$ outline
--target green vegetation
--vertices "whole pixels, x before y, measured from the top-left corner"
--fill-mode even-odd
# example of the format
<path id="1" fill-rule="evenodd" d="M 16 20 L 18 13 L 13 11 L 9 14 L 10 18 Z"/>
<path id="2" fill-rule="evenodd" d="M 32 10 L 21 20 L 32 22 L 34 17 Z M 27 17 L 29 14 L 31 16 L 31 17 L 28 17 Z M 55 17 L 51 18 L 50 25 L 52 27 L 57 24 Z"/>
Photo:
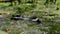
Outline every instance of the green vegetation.
<path id="1" fill-rule="evenodd" d="M 44 32 L 48 32 L 48 34 L 60 34 L 60 25 L 59 27 L 60 22 L 60 0 L 57 0 L 55 4 L 54 5 L 52 1 L 51 3 L 53 4 L 49 4 L 50 2 L 49 1 L 41 0 L 36 0 L 32 1 L 32 0 L 31 1 L 25 0 L 21 0 L 21 2 L 18 6 L 18 2 L 16 0 L 16 4 L 15 6 L 13 1 L 13 6 L 10 6 L 10 2 L 3 3 L 5 2 L 1 3 L 0 4 L 0 12 L 2 15 L 2 17 L 0 17 L 0 31 L 1 29 L 0 33 L 2 34 L 4 33 L 11 34 L 42 34 Z M 23 16 L 21 17 L 25 17 L 36 16 L 40 19 L 42 23 L 40 24 L 36 24 L 35 22 L 29 21 L 20 20 L 16 21 L 9 19 L 11 18 L 13 14 L 19 14 Z M 56 11 L 57 6 L 59 9 L 57 10 Z M 45 2 L 48 2 L 46 5 Z"/>

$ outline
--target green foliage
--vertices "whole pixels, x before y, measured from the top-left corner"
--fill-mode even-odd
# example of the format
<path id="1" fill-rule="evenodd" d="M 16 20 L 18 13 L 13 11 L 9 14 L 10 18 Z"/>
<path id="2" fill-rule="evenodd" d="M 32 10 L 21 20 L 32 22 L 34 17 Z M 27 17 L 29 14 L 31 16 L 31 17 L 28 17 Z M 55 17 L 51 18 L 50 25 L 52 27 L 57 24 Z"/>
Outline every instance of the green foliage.
<path id="1" fill-rule="evenodd" d="M 29 5 L 25 4 L 22 4 L 21 7 L 16 7 L 17 10 L 16 13 L 20 14 L 24 14 L 22 13 L 30 11 L 35 8 L 35 5 L 33 4 Z"/>
<path id="2" fill-rule="evenodd" d="M 2 3 L 0 4 L 0 13 L 7 13 L 6 15 L 4 15 L 4 18 L 2 18 L 0 19 L 0 30 L 5 31 L 5 32 L 9 32 L 9 34 L 42 34 L 43 32 L 48 31 L 49 32 L 49 34 L 58 34 L 60 32 L 60 26 L 59 25 L 60 23 L 59 23 L 60 21 L 58 22 L 58 20 L 60 20 L 60 10 L 56 11 L 55 8 L 48 7 L 47 9 L 46 6 L 48 6 L 49 4 L 46 4 L 46 6 L 44 5 L 45 0 L 21 0 L 21 3 L 18 5 L 17 3 L 19 2 L 16 2 L 16 5 L 13 5 L 13 6 L 9 6 L 10 3 Z M 41 20 L 42 23 L 41 24 L 36 24 L 37 22 L 32 22 L 32 21 L 24 21 L 24 20 L 18 20 L 18 21 L 10 20 L 11 17 L 13 17 L 11 15 L 13 15 L 13 14 L 21 14 L 22 16 L 24 16 L 24 17 L 37 16 L 39 18 L 39 20 Z M 56 5 L 60 5 L 58 1 Z M 50 3 L 50 2 L 48 2 L 48 0 L 46 1 L 46 3 Z M 29 2 L 31 2 L 30 4 Z M 8 16 L 7 14 L 9 14 Z M 50 4 L 51 5 L 51 4 Z M 52 5 L 53 6 L 53 5 Z M 60 7 L 60 6 L 59 7 Z M 7 16 L 6 15 L 7 15 Z M 6 16 L 6 17 L 5 17 Z M 56 22 L 57 21 L 57 22 Z"/>
<path id="3" fill-rule="evenodd" d="M 49 29 L 49 31 L 50 29 L 49 34 L 55 34 L 60 33 L 60 25 L 59 27 L 60 23 L 56 23 L 52 25 Z"/>
<path id="4" fill-rule="evenodd" d="M 6 32 L 2 31 L 0 31 L 0 34 L 6 34 Z"/>

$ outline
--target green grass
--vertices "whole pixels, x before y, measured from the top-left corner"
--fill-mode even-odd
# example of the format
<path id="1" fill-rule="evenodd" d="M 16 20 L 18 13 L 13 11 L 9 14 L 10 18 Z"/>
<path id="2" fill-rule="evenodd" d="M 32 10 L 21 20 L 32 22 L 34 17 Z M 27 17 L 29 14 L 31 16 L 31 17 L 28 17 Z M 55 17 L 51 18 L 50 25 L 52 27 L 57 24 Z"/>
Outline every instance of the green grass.
<path id="1" fill-rule="evenodd" d="M 0 26 L 0 30 L 5 31 L 6 30 L 9 31 L 9 33 L 11 33 L 11 34 L 32 34 L 32 33 L 35 33 L 35 34 L 42 34 L 43 31 L 47 31 L 49 27 L 51 26 L 51 23 L 52 23 L 52 25 L 55 24 L 50 21 L 55 19 L 55 20 L 58 19 L 58 18 L 55 17 L 59 17 L 60 18 L 59 15 L 60 15 L 60 9 L 59 10 L 55 10 L 55 8 L 51 8 L 51 7 L 46 8 L 45 5 L 43 5 L 44 2 L 43 2 L 43 0 L 37 0 L 40 1 L 40 3 L 38 2 L 37 5 L 35 4 L 35 7 L 33 8 L 33 10 L 29 9 L 32 8 L 31 6 L 32 4 L 29 4 L 29 3 L 20 4 L 20 5 L 13 5 L 13 6 L 9 6 L 10 3 L 0 3 L 0 13 L 6 13 L 6 14 L 9 14 L 9 16 L 8 17 L 6 17 L 1 20 L 0 20 L 1 21 L 2 25 Z M 32 21 L 23 21 L 24 20 L 14 21 L 14 20 L 10 20 L 11 15 L 15 14 L 17 10 L 18 7 L 22 9 L 21 11 L 23 11 L 22 17 L 29 17 L 34 15 L 37 16 L 42 22 L 41 24 L 38 25 L 35 22 L 32 22 Z M 49 16 L 50 12 L 51 14 L 58 14 L 58 16 Z M 60 2 L 57 2 L 58 3 L 58 7 L 60 8 Z M 29 8 L 27 8 L 28 6 Z M 43 24 L 41 25 L 41 24 Z M 43 2 L 43 3 L 42 2 Z M 57 4 L 56 4 L 57 5 Z M 25 9 L 26 8 L 26 9 Z M 7 29 L 8 29 L 8 30 Z"/>

